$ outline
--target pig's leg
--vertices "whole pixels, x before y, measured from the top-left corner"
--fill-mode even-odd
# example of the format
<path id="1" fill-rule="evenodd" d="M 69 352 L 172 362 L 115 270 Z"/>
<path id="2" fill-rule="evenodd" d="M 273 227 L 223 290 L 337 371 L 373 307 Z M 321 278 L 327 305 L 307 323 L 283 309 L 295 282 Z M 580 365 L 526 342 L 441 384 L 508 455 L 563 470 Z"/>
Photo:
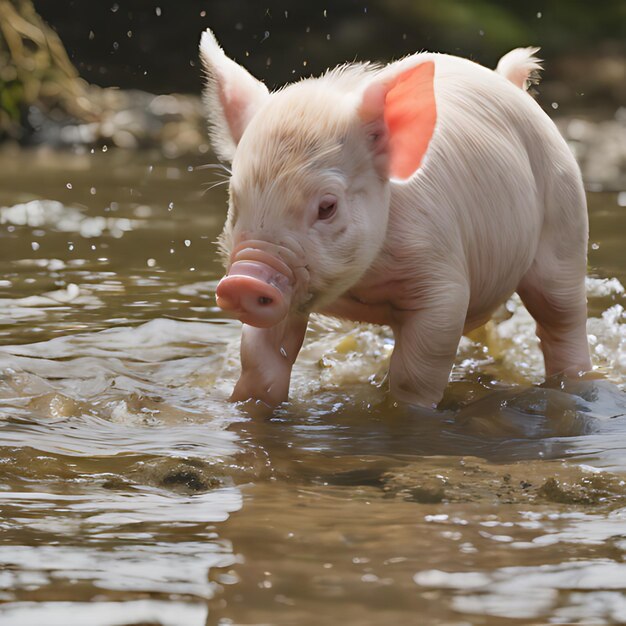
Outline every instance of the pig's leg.
<path id="1" fill-rule="evenodd" d="M 563 145 L 563 155 L 559 155 L 559 167 L 550 179 L 546 188 L 546 203 L 541 238 L 532 266 L 523 278 L 517 290 L 525 305 L 537 323 L 537 334 L 541 342 L 547 377 L 559 374 L 574 375 L 591 370 L 591 366 L 586 329 L 587 309 L 586 304 L 585 279 L 587 258 L 588 222 L 586 200 L 579 171 L 568 150 Z"/>
<path id="2" fill-rule="evenodd" d="M 591 366 L 586 328 L 587 312 L 585 286 L 585 264 L 584 253 L 573 259 L 571 254 L 564 258 L 558 258 L 555 252 L 541 248 L 529 271 L 523 278 L 518 288 L 518 292 L 526 307 L 537 323 L 537 335 L 540 340 L 544 358 L 547 377 L 562 374 L 574 376 L 590 370 Z"/>
<path id="3" fill-rule="evenodd" d="M 469 288 L 465 285 L 445 283 L 421 293 L 415 310 L 404 310 L 397 312 L 397 321 L 394 325 L 395 346 L 390 365 L 390 383 L 392 395 L 398 399 L 413 404 L 434 408 L 443 395 L 462 335 L 469 302 Z"/>
<path id="4" fill-rule="evenodd" d="M 258 328 L 243 324 L 240 352 L 241 356 L 241 374 L 231 397 L 231 401 L 259 400 L 273 408 L 288 398 L 289 386 L 292 367 L 303 343 L 309 316 L 297 315 L 290 315 L 282 322 L 271 328 Z"/>

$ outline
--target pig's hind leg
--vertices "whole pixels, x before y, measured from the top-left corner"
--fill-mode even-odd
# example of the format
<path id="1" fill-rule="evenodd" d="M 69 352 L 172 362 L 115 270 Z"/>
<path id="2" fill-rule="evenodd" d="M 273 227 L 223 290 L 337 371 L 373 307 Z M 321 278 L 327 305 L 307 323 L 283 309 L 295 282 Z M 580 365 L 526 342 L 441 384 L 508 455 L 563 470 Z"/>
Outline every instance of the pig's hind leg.
<path id="1" fill-rule="evenodd" d="M 552 204 L 553 210 L 548 212 L 542 235 L 533 264 L 523 278 L 517 290 L 524 304 L 535 320 L 544 358 L 547 377 L 561 374 L 572 376 L 591 370 L 591 365 L 586 328 L 587 312 L 585 283 L 588 230 L 585 198 L 577 176 Z"/>
<path id="2" fill-rule="evenodd" d="M 535 262 L 518 287 L 518 292 L 523 302 L 537 323 L 537 335 L 540 340 L 544 358 L 547 377 L 562 374 L 574 376 L 590 370 L 591 366 L 586 330 L 587 310 L 586 306 L 584 276 L 579 273 L 576 277 L 571 269 L 562 267 L 562 262 L 553 258 L 539 257 Z"/>

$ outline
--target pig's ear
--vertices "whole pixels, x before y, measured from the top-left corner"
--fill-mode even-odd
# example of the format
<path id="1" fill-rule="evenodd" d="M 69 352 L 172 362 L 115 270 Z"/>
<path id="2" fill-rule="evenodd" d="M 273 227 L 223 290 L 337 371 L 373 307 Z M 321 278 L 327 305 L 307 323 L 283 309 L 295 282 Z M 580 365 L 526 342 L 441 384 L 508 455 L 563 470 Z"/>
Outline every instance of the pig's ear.
<path id="1" fill-rule="evenodd" d="M 207 29 L 202 36 L 200 46 L 200 55 L 206 75 L 207 82 L 204 94 L 204 99 L 208 112 L 211 139 L 213 147 L 219 158 L 229 161 L 233 158 L 236 147 L 247 125 L 256 112 L 269 97 L 269 93 L 265 85 L 252 76 L 242 67 L 225 55 L 211 31 Z"/>
<path id="2" fill-rule="evenodd" d="M 366 127 L 375 157 L 375 163 L 381 174 L 396 179 L 407 180 L 421 165 L 434 131 L 437 115 L 434 91 L 434 72 L 435 66 L 433 61 L 426 61 L 394 76 L 385 75 L 368 86 L 363 94 L 359 110 L 359 114 Z"/>

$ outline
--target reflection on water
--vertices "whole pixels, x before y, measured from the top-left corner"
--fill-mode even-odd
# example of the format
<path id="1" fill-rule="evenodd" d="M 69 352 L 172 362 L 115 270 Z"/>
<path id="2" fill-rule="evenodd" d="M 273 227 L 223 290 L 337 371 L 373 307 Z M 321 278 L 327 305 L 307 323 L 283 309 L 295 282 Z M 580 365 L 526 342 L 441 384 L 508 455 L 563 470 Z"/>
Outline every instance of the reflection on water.
<path id="1" fill-rule="evenodd" d="M 532 321 L 516 297 L 485 327 L 463 341 L 442 408 L 435 412 L 396 405 L 385 392 L 385 374 L 393 344 L 388 330 L 319 318 L 314 320 L 292 381 L 292 400 L 268 420 L 252 420 L 225 400 L 237 375 L 239 327 L 215 309 L 213 293 L 220 272 L 213 243 L 224 219 L 224 190 L 202 191 L 212 174 L 188 164 L 111 153 L 78 157 L 4 156 L 0 170 L 0 563 L 0 624 L 296 624 L 468 624 L 537 623 L 608 624 L 625 622 L 626 400 L 623 391 L 626 361 L 624 212 L 613 194 L 591 194 L 590 342 L 600 378 L 576 381 L 544 380 Z"/>
<path id="2" fill-rule="evenodd" d="M 0 620 L 12 626 L 31 626 L 44 623 L 48 626 L 105 626 L 131 624 L 184 624 L 188 626 L 205 626 L 207 616 L 207 608 L 204 604 L 176 601 L 133 600 L 121 602 L 107 602 L 105 606 L 94 606 L 93 602 L 18 602 L 5 606 L 4 613 Z"/>

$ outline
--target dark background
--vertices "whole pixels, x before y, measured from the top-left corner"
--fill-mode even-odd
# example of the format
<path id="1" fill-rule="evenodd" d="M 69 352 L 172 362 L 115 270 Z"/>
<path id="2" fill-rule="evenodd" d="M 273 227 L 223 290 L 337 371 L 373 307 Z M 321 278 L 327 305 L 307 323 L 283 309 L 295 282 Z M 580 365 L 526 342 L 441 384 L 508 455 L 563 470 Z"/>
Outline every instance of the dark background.
<path id="1" fill-rule="evenodd" d="M 155 92 L 200 92 L 201 80 L 197 49 L 201 31 L 210 26 L 228 54 L 273 87 L 302 76 L 315 74 L 344 61 L 373 59 L 384 61 L 423 49 L 455 53 L 493 66 L 501 55 L 516 46 L 540 45 L 547 64 L 548 79 L 551 68 L 550 60 L 565 55 L 591 57 L 604 54 L 623 54 L 626 37 L 626 0 L 473 0 L 339 0 L 324 2 L 241 0 L 117 0 L 71 0 L 67 1 L 35 0 L 36 9 L 59 34 L 82 77 L 98 85 L 140 89 Z"/>

